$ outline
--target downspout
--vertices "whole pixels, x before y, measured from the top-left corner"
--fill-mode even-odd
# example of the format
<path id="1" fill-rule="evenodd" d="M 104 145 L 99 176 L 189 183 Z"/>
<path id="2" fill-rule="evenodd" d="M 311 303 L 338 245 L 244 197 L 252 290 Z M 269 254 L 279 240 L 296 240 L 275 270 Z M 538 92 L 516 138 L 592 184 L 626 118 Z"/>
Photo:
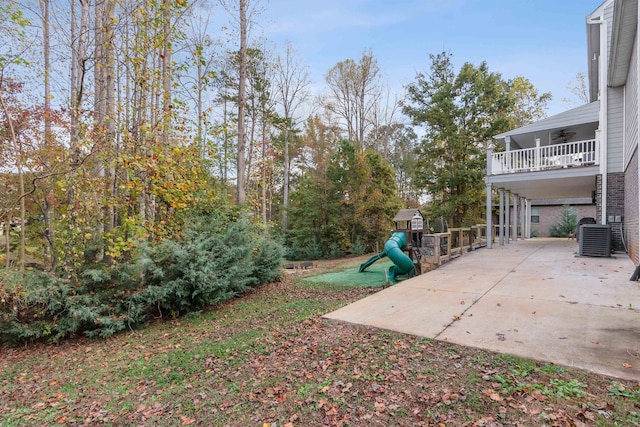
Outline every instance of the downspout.
<path id="1" fill-rule="evenodd" d="M 600 137 L 600 162 L 601 184 L 601 213 L 600 224 L 607 224 L 607 197 L 608 193 L 607 189 L 608 181 L 607 177 L 608 169 L 608 150 L 607 121 L 608 111 L 607 104 L 608 100 L 607 71 L 607 58 L 608 54 L 607 45 L 608 39 L 607 28 L 607 24 L 602 15 L 595 19 L 591 18 L 587 19 L 587 24 L 600 25 L 600 54 L 598 59 L 599 77 L 599 100 L 600 104 L 598 133 Z"/>
<path id="2" fill-rule="evenodd" d="M 638 42 L 638 37 L 636 34 L 636 69 L 639 74 L 640 72 L 640 57 L 638 56 L 640 53 L 640 46 Z M 640 277 L 640 265 L 638 265 L 635 270 L 630 279 L 632 281 L 637 281 Z M 640 100 L 640 85 L 637 85 L 637 93 L 630 96 L 636 96 L 636 100 Z M 638 163 L 638 179 L 640 179 L 640 160 Z M 639 204 L 638 208 L 640 213 L 640 197 L 637 204 Z M 640 121 L 636 122 L 636 126 L 640 126 Z M 638 232 L 639 233 L 638 238 L 640 243 L 640 228 Z M 636 156 L 640 156 L 640 151 L 637 151 Z M 640 7 L 638 13 L 638 17 L 640 20 Z M 637 251 L 640 248 L 636 247 Z M 638 150 L 638 148 L 635 149 Z"/>

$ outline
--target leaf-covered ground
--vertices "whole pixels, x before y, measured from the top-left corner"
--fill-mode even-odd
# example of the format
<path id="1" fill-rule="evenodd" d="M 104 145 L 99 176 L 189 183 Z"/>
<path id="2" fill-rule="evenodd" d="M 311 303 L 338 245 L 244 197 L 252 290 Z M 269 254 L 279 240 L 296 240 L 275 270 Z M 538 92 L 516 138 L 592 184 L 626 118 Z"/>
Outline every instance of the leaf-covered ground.
<path id="1" fill-rule="evenodd" d="M 105 341 L 78 339 L 55 345 L 40 344 L 18 349 L 0 349 L 0 426 L 81 425 L 192 426 L 368 426 L 372 425 L 437 426 L 534 426 L 635 425 L 640 423 L 640 385 L 562 367 L 365 327 L 329 322 L 319 316 L 377 290 L 322 284 L 304 285 L 293 275 L 281 283 L 272 284 L 202 314 L 177 321 L 157 322 L 145 330 L 133 331 Z"/>

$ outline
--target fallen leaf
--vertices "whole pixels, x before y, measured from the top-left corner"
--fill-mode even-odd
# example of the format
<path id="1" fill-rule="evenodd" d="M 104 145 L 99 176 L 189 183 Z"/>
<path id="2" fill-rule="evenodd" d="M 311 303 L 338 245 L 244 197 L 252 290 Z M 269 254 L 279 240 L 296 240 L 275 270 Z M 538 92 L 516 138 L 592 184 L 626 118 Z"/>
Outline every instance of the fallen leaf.
<path id="1" fill-rule="evenodd" d="M 624 363 L 621 365 L 625 368 L 632 368 L 632 365 L 628 363 Z"/>
<path id="2" fill-rule="evenodd" d="M 599 344 L 599 341 L 594 339 L 593 340 L 592 338 L 591 343 L 597 345 Z"/>
<path id="3" fill-rule="evenodd" d="M 495 401 L 499 402 L 503 400 L 501 396 L 498 393 L 494 392 L 489 395 L 490 399 Z"/>
<path id="4" fill-rule="evenodd" d="M 183 425 L 190 425 L 194 423 L 195 423 L 196 420 L 193 418 L 192 418 L 185 416 L 181 416 L 182 423 L 180 424 Z"/>

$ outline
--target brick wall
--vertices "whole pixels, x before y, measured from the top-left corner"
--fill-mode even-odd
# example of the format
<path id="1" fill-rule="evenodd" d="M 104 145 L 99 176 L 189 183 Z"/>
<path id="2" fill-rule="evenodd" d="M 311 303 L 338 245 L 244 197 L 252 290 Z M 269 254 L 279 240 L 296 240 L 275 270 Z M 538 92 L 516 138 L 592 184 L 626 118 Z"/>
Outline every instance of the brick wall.
<path id="1" fill-rule="evenodd" d="M 549 230 L 551 226 L 559 222 L 561 218 L 561 213 L 564 207 L 559 205 L 545 206 L 540 206 L 532 205 L 532 208 L 538 208 L 539 216 L 539 223 L 532 223 L 531 228 L 532 232 L 536 231 L 539 237 L 549 237 Z M 585 217 L 591 217 L 596 218 L 596 205 L 577 205 L 572 207 L 576 209 L 578 220 Z"/>
<path id="2" fill-rule="evenodd" d="M 624 244 L 622 240 L 623 223 L 625 212 L 625 176 L 624 172 L 616 172 L 607 174 L 608 183 L 607 184 L 607 223 L 611 225 L 612 231 L 612 245 L 614 249 L 620 251 L 624 250 Z M 616 221 L 616 217 L 619 217 L 620 221 Z"/>
<path id="3" fill-rule="evenodd" d="M 612 231 L 612 245 L 614 249 L 620 251 L 624 250 L 624 244 L 622 240 L 622 234 L 625 211 L 625 172 L 607 173 L 607 223 L 611 225 Z M 601 208 L 602 196 L 602 178 L 599 174 L 596 179 L 596 220 L 599 224 L 602 212 Z M 616 216 L 620 217 L 621 221 L 615 221 Z M 615 217 L 610 221 L 611 217 Z"/>
<path id="4" fill-rule="evenodd" d="M 625 174 L 625 188 L 624 211 L 625 215 L 624 220 L 624 231 L 626 247 L 630 258 L 636 265 L 640 264 L 639 253 L 640 249 L 639 226 L 639 193 L 638 170 L 638 151 L 636 150 L 631 159 L 627 167 Z"/>

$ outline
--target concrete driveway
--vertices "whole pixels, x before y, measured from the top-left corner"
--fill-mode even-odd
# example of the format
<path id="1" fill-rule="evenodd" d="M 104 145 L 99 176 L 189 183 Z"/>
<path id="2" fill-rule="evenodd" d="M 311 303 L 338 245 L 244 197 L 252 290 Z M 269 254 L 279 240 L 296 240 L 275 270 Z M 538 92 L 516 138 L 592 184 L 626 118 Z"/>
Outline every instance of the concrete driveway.
<path id="1" fill-rule="evenodd" d="M 625 254 L 617 254 L 611 258 L 576 257 L 578 247 L 576 242 L 562 239 L 531 239 L 471 252 L 428 273 L 405 281 L 326 315 L 330 319 L 371 326 L 435 339 L 579 368 L 624 379 L 640 380 L 640 284 L 629 281 L 635 267 Z"/>

